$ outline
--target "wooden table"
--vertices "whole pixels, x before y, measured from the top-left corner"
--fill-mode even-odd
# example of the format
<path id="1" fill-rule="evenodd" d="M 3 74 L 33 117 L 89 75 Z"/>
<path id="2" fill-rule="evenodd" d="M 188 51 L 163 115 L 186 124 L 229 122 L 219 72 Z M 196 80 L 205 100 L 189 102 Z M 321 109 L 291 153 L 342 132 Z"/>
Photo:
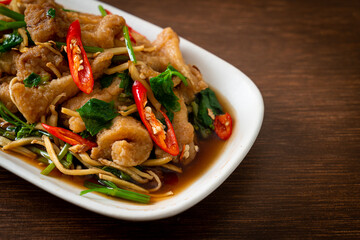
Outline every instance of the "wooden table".
<path id="1" fill-rule="evenodd" d="M 151 238 L 212 239 L 231 239 L 240 238 L 255 239 L 360 238 L 360 1 L 323 0 L 315 1 L 255 0 L 229 1 L 213 0 L 125 1 L 105 0 L 113 5 L 162 27 L 170 26 L 181 36 L 206 49 L 234 65 L 250 77 L 262 92 L 265 104 L 265 118 L 260 134 L 252 149 L 240 165 L 221 187 L 200 203 L 183 213 L 171 218 L 152 222 L 128 222 L 109 218 L 87 211 L 57 198 L 32 185 L 4 169 L 0 169 L 0 239 L 34 238 L 61 239 L 77 239 L 81 238 L 108 239 L 116 238 L 129 239 L 134 237 Z"/>

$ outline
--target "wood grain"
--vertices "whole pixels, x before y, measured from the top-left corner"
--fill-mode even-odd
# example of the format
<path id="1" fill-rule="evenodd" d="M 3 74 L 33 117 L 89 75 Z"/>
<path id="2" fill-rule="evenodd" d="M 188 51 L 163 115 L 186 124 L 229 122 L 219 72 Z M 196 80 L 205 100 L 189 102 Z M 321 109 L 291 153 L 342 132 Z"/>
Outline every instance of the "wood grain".
<path id="1" fill-rule="evenodd" d="M 169 219 L 141 223 L 129 222 L 107 218 L 72 205 L 45 192 L 5 170 L 0 168 L 0 239 L 83 239 L 87 238 L 108 239 L 154 238 L 165 239 L 354 239 L 360 238 L 360 56 L 360 1 L 320 0 L 316 1 L 254 0 L 226 0 L 142 1 L 138 0 L 126 1 L 106 0 L 104 1 L 162 27 L 170 26 L 181 36 L 206 49 L 240 69 L 252 79 L 262 92 L 265 103 L 265 118 L 260 134 L 252 149 L 242 163 L 222 186 L 203 201 L 187 211 Z"/>

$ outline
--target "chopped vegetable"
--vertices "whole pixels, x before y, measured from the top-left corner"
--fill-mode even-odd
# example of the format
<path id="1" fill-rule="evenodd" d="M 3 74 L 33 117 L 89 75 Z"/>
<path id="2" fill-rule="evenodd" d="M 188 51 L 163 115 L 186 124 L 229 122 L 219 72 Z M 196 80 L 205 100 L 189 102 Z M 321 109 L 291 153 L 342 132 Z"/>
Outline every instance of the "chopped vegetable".
<path id="1" fill-rule="evenodd" d="M 46 124 L 42 123 L 42 125 L 49 133 L 58 138 L 62 140 L 67 143 L 71 144 L 72 145 L 76 145 L 81 144 L 79 145 L 84 145 L 89 149 L 90 149 L 97 146 L 97 144 L 88 140 L 83 138 L 77 134 L 74 133 L 69 130 L 63 128 L 50 126 Z"/>
<path id="2" fill-rule="evenodd" d="M 156 99 L 164 106 L 167 111 L 167 114 L 173 116 L 173 112 L 180 111 L 180 103 L 178 102 L 179 98 L 175 95 L 173 91 L 174 85 L 172 78 L 174 76 L 178 76 L 184 83 L 186 87 L 187 85 L 186 77 L 184 76 L 173 67 L 170 64 L 165 71 L 157 76 L 150 79 L 150 85 Z"/>
<path id="3" fill-rule="evenodd" d="M 66 12 L 79 12 L 74 10 L 68 9 L 63 8 L 62 10 Z"/>
<path id="4" fill-rule="evenodd" d="M 106 11 L 103 7 L 104 6 L 100 5 L 98 7 L 100 12 L 103 17 L 107 15 L 108 15 Z"/>
<path id="5" fill-rule="evenodd" d="M 213 113 L 215 118 L 216 115 L 223 114 L 223 111 L 221 106 L 216 97 L 215 93 L 209 88 L 207 88 L 199 93 L 197 97 L 198 109 L 198 120 L 199 120 L 201 124 L 208 128 L 214 129 L 213 123 L 214 119 L 209 115 L 209 111 Z"/>
<path id="6" fill-rule="evenodd" d="M 119 87 L 124 89 L 124 94 L 125 92 L 126 96 L 131 97 L 132 95 L 132 86 L 133 82 L 129 74 L 128 70 L 123 71 L 125 72 L 120 73 L 116 73 L 109 75 L 105 75 L 100 79 L 100 83 L 101 89 L 103 89 L 109 87 L 113 81 L 115 77 L 119 77 L 121 80 Z"/>
<path id="7" fill-rule="evenodd" d="M 91 67 L 81 41 L 81 32 L 79 20 L 76 20 L 70 25 L 67 36 L 67 52 L 69 64 L 70 71 L 74 81 L 80 90 L 87 94 L 91 93 L 93 90 L 94 81 L 92 72 Z"/>
<path id="8" fill-rule="evenodd" d="M 14 31 L 14 32 L 8 35 L 7 36 L 3 42 L 3 43 L 0 44 L 0 52 L 5 52 L 9 51 L 14 47 L 15 47 L 20 44 L 23 40 L 23 39 L 17 31 Z"/>
<path id="9" fill-rule="evenodd" d="M 46 151 L 39 149 L 41 148 L 36 147 L 33 145 L 26 147 L 33 152 L 39 155 L 40 155 L 45 158 L 51 161 L 51 159 L 49 155 Z"/>
<path id="10" fill-rule="evenodd" d="M 222 140 L 226 140 L 231 136 L 232 130 L 232 119 L 229 113 L 228 113 L 221 115 L 217 115 L 215 118 L 214 124 L 215 128 L 215 132 Z"/>
<path id="11" fill-rule="evenodd" d="M 33 126 L 28 124 L 23 121 L 18 117 L 14 114 L 8 109 L 5 106 L 1 101 L 0 104 L 0 116 L 6 121 L 16 126 L 24 126 L 30 128 L 28 129 L 32 129 L 34 128 Z"/>
<path id="12" fill-rule="evenodd" d="M 55 18 L 56 14 L 56 10 L 54 8 L 50 8 L 47 12 L 47 14 L 46 15 L 52 18 Z"/>
<path id="13" fill-rule="evenodd" d="M 40 137 L 44 135 L 49 136 L 50 136 L 50 134 L 44 131 L 37 129 L 35 129 L 34 125 L 29 125 L 32 127 L 30 128 L 26 126 L 17 126 L 14 130 L 14 131 L 16 134 L 16 139 L 20 139 L 26 137 L 35 136 Z"/>
<path id="14" fill-rule="evenodd" d="M 87 193 L 95 191 L 96 192 L 107 194 L 107 195 L 121 198 L 141 203 L 148 203 L 150 200 L 150 196 L 143 194 L 130 191 L 121 189 L 116 186 L 117 185 L 112 185 L 108 183 L 109 185 L 114 186 L 114 188 L 110 188 L 100 185 L 96 184 L 86 181 L 84 184 L 85 187 L 90 188 L 90 189 L 82 191 L 79 195 L 83 195 Z"/>
<path id="15" fill-rule="evenodd" d="M 121 78 L 120 86 L 119 87 L 124 89 L 124 93 L 125 93 L 127 97 L 132 97 L 132 89 L 133 81 L 130 76 L 128 70 L 126 70 L 122 73 L 119 73 L 118 76 L 119 77 Z"/>
<path id="16" fill-rule="evenodd" d="M 87 131 L 93 136 L 97 134 L 101 129 L 111 127 L 111 120 L 117 116 L 118 114 L 114 106 L 113 102 L 109 103 L 93 98 L 92 98 L 81 107 L 77 111 L 80 115 L 85 124 Z"/>
<path id="17" fill-rule="evenodd" d="M 109 87 L 112 83 L 114 79 L 117 75 L 117 73 L 109 75 L 103 75 L 105 76 L 101 77 L 99 81 L 100 81 L 100 88 L 103 89 Z"/>
<path id="18" fill-rule="evenodd" d="M 199 132 L 203 138 L 207 138 L 213 130 L 223 141 L 229 138 L 232 131 L 232 121 L 231 117 L 229 113 L 224 114 L 221 106 L 216 97 L 215 93 L 209 88 L 207 88 L 199 93 L 195 101 L 191 105 L 193 109 L 193 121 L 195 130 Z"/>
<path id="19" fill-rule="evenodd" d="M 167 131 L 166 134 L 161 123 L 155 116 L 150 107 L 146 107 L 147 99 L 146 89 L 139 81 L 135 81 L 132 88 L 134 98 L 140 117 L 142 121 L 149 133 L 153 141 L 163 150 L 171 155 L 175 156 L 179 154 L 179 148 L 173 127 L 168 117 L 160 109 L 160 113 L 164 116 L 167 127 Z"/>
<path id="20" fill-rule="evenodd" d="M 25 87 L 31 88 L 32 87 L 38 87 L 39 85 L 43 85 L 47 83 L 49 79 L 49 76 L 43 76 L 43 77 L 37 74 L 33 73 L 31 73 L 25 80 L 24 78 L 24 83 Z"/>
<path id="21" fill-rule="evenodd" d="M 72 163 L 72 155 L 68 152 L 68 150 L 70 146 L 70 144 L 66 143 L 58 155 L 58 157 L 59 161 L 63 164 L 65 168 L 69 169 Z M 46 175 L 50 174 L 51 171 L 56 167 L 54 163 L 53 162 L 47 166 L 42 172 L 41 170 L 41 174 Z M 68 159 L 64 160 L 63 159 L 64 157 L 69 155 L 70 154 L 71 156 L 71 164 L 69 164 Z M 47 152 L 43 151 L 48 155 L 43 157 L 50 159 L 50 157 Z"/>
<path id="22" fill-rule="evenodd" d="M 25 21 L 5 22 L 7 21 L 0 20 L 0 31 L 2 31 L 12 29 L 17 29 L 22 27 L 26 27 L 26 25 Z"/>
<path id="23" fill-rule="evenodd" d="M 60 161 L 65 168 L 69 169 L 73 162 L 73 155 L 69 152 L 67 152 L 66 156 L 66 160 L 63 162 Z"/>
<path id="24" fill-rule="evenodd" d="M 24 21 L 24 15 L 21 14 L 11 10 L 9 8 L 2 6 L 0 6 L 0 14 L 4 15 L 13 19 L 17 21 Z"/>
<path id="25" fill-rule="evenodd" d="M 126 48 L 127 48 L 130 60 L 134 62 L 135 64 L 137 63 L 136 59 L 131 42 L 131 40 L 129 34 L 128 27 L 125 25 L 123 28 L 123 32 L 125 40 Z"/>
<path id="26" fill-rule="evenodd" d="M 131 179 L 131 177 L 127 174 L 117 169 L 107 166 L 103 167 L 102 169 L 108 172 L 110 172 L 121 179 L 128 181 L 132 180 Z"/>

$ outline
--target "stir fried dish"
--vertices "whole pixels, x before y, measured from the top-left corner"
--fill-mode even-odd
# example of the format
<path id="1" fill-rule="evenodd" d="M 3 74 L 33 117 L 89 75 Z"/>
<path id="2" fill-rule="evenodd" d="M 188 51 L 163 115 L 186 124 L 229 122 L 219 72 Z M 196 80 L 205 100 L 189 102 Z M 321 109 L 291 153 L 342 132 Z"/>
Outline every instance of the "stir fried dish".
<path id="1" fill-rule="evenodd" d="M 0 1 L 0 144 L 4 151 L 11 151 L 33 159 L 44 166 L 41 174 L 48 175 L 55 169 L 66 175 L 93 176 L 83 184 L 89 189 L 81 191 L 81 195 L 94 191 L 146 204 L 153 198 L 173 195 L 171 191 L 161 191 L 168 172 L 181 174 L 185 166 L 193 161 L 200 150 L 198 141 L 215 134 L 222 140 L 226 140 L 231 136 L 232 122 L 230 114 L 224 111 L 214 92 L 210 89 L 196 66 L 186 64 L 179 47 L 179 36 L 170 28 L 165 28 L 152 42 L 128 25 L 123 17 L 113 14 L 99 5 L 99 16 L 67 9 L 51 0 Z"/>

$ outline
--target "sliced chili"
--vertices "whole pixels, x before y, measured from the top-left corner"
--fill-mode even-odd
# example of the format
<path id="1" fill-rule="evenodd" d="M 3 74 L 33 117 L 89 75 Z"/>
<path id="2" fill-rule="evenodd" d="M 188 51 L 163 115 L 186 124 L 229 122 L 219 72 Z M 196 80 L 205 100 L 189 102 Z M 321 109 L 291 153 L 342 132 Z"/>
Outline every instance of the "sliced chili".
<path id="1" fill-rule="evenodd" d="M 226 140 L 231 136 L 232 130 L 232 119 L 229 113 L 225 113 L 225 114 L 216 116 L 214 122 L 215 132 L 222 140 Z"/>
<path id="2" fill-rule="evenodd" d="M 97 146 L 97 144 L 93 142 L 83 138 L 77 134 L 69 130 L 63 128 L 50 126 L 46 124 L 42 123 L 42 125 L 49 133 L 58 138 L 69 144 L 74 145 L 78 145 L 78 144 L 82 145 L 86 145 L 88 148 L 87 150 Z"/>
<path id="3" fill-rule="evenodd" d="M 163 150 L 171 155 L 176 156 L 179 154 L 179 148 L 173 127 L 167 115 L 160 110 L 160 112 L 163 116 L 165 120 L 167 127 L 167 133 L 163 128 L 161 122 L 156 118 L 154 113 L 152 112 L 150 107 L 146 107 L 147 99 L 147 93 L 146 95 L 147 90 L 139 81 L 135 81 L 133 85 L 132 90 L 135 101 L 140 117 L 142 121 L 149 133 L 151 138 L 155 143 L 157 145 Z"/>
<path id="4" fill-rule="evenodd" d="M 69 64 L 70 71 L 73 79 L 75 83 L 79 89 L 87 94 L 91 93 L 93 89 L 94 81 L 91 67 L 81 41 L 81 32 L 79 20 L 75 20 L 70 26 L 67 35 L 66 44 L 67 42 L 67 53 Z"/>
<path id="5" fill-rule="evenodd" d="M 2 4 L 7 5 L 11 3 L 11 0 L 2 0 L 1 2 L 0 0 L 0 4 Z"/>
<path id="6" fill-rule="evenodd" d="M 110 10 L 105 9 L 105 12 L 109 15 L 113 14 L 109 11 Z"/>

